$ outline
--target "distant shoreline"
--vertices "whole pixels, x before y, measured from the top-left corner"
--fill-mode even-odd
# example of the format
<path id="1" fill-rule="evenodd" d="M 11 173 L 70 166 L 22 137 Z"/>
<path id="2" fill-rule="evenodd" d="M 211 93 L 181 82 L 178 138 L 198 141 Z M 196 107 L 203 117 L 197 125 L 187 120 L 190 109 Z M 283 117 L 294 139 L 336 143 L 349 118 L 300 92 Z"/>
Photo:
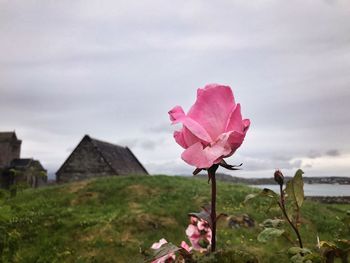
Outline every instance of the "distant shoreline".
<path id="1" fill-rule="evenodd" d="M 217 180 L 225 182 L 243 184 L 252 186 L 257 185 L 255 186 L 262 185 L 277 185 L 273 178 L 250 178 L 234 177 L 230 175 L 226 174 L 220 174 L 220 173 L 215 176 L 217 176 Z M 303 179 L 305 184 L 309 184 L 311 185 L 315 184 L 334 185 L 350 185 L 350 178 L 344 177 L 304 177 Z M 314 196 L 310 196 L 306 195 L 305 198 L 306 200 L 310 200 L 328 204 L 350 204 L 350 192 L 349 195 L 343 196 L 329 196 L 325 195 L 325 196 L 320 195 Z M 202 179 L 206 179 L 208 175 L 202 174 L 195 176 Z M 285 179 L 286 182 L 292 178 L 287 176 Z"/>
<path id="2" fill-rule="evenodd" d="M 221 173 L 217 173 L 216 176 L 217 180 L 230 182 L 237 183 L 252 185 L 263 185 L 274 184 L 277 182 L 275 182 L 273 177 L 269 178 L 251 178 L 235 177 L 227 174 Z M 333 184 L 350 185 L 350 177 L 303 177 L 304 183 L 307 184 Z M 207 177 L 207 175 L 203 174 L 199 174 L 201 175 L 197 175 L 197 177 Z M 289 181 L 292 177 L 285 177 L 285 182 Z"/>

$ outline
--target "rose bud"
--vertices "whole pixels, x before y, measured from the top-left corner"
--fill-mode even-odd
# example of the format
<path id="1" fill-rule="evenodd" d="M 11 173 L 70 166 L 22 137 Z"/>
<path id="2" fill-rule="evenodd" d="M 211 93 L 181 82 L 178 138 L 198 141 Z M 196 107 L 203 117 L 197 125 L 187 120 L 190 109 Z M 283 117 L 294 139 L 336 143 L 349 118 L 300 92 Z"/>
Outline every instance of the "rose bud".
<path id="1" fill-rule="evenodd" d="M 276 170 L 274 174 L 274 179 L 279 185 L 283 185 L 284 181 L 284 177 L 281 171 L 280 170 Z"/>

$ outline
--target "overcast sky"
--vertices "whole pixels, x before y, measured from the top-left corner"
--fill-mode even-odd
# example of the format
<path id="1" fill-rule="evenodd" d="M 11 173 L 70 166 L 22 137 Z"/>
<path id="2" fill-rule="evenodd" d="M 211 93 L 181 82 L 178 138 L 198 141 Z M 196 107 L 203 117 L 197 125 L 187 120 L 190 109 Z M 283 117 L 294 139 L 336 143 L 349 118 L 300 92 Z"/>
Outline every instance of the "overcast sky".
<path id="1" fill-rule="evenodd" d="M 150 173 L 189 174 L 194 170 L 180 159 L 182 148 L 175 143 L 171 133 L 177 127 L 171 127 L 167 112 L 175 105 L 182 105 L 186 112 L 195 100 L 196 90 L 208 83 L 220 83 L 232 86 L 237 102 L 241 102 L 243 117 L 251 119 L 251 127 L 241 148 L 227 161 L 233 164 L 243 163 L 243 171 L 230 173 L 237 176 L 272 176 L 275 168 L 280 168 L 289 176 L 298 168 L 302 168 L 308 176 L 350 176 L 350 2 L 332 0 L 268 1 L 191 1 L 187 0 L 169 1 L 29 1 L 0 0 L 0 131 L 15 131 L 22 141 L 22 157 L 33 157 L 40 160 L 50 173 L 54 173 L 86 133 L 98 139 L 129 146 Z"/>

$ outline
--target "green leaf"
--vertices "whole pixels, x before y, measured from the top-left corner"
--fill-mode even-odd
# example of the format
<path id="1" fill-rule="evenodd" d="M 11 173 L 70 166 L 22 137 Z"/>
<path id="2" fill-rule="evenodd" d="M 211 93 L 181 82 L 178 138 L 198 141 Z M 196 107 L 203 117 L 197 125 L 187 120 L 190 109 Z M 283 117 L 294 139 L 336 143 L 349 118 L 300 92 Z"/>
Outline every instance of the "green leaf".
<path id="1" fill-rule="evenodd" d="M 248 194 L 245 198 L 244 203 L 245 203 L 255 198 L 260 197 L 266 197 L 274 199 L 277 201 L 278 201 L 279 195 L 270 189 L 266 188 L 264 188 L 260 193 L 256 194 Z"/>
<path id="2" fill-rule="evenodd" d="M 300 169 L 298 169 L 293 179 L 292 179 L 288 182 L 287 183 L 285 190 L 284 190 L 287 195 L 287 198 L 291 198 L 292 200 L 299 209 L 302 205 L 304 200 L 304 191 L 303 187 L 304 185 L 302 177 L 303 173 L 304 172 Z"/>
<path id="3" fill-rule="evenodd" d="M 350 240 L 340 239 L 339 239 L 335 241 L 335 245 L 336 244 L 338 249 L 345 251 L 350 251 Z"/>
<path id="4" fill-rule="evenodd" d="M 293 179 L 292 179 L 286 183 L 286 189 L 285 187 L 284 191 L 287 196 L 287 198 L 291 198 L 294 202 L 295 200 L 295 199 L 293 187 Z"/>
<path id="5" fill-rule="evenodd" d="M 182 249 L 176 246 L 171 243 L 165 243 L 158 249 L 153 252 L 153 254 L 152 258 L 149 259 L 145 262 L 150 262 L 160 258 L 171 253 L 174 253 Z"/>
<path id="6" fill-rule="evenodd" d="M 264 188 L 262 192 L 259 194 L 262 196 L 264 196 L 275 199 L 277 200 L 279 196 L 279 195 L 270 189 L 266 188 Z"/>
<path id="7" fill-rule="evenodd" d="M 209 223 L 210 226 L 212 226 L 211 213 L 210 215 L 211 211 L 211 210 L 210 206 L 206 206 L 201 208 L 203 209 L 198 213 L 193 212 L 188 214 L 189 216 L 193 216 L 199 219 L 201 219 Z"/>
<path id="8" fill-rule="evenodd" d="M 313 252 L 309 249 L 307 248 L 294 247 L 292 247 L 288 249 L 288 253 L 291 258 L 290 257 L 290 262 L 295 263 L 320 263 L 324 262 L 319 254 L 315 253 L 311 253 Z"/>
<path id="9" fill-rule="evenodd" d="M 244 204 L 251 200 L 252 199 L 256 198 L 258 195 L 259 194 L 248 194 L 245 198 L 245 200 L 243 202 Z"/>
<path id="10" fill-rule="evenodd" d="M 332 242 L 326 241 L 322 241 L 321 240 L 320 245 L 321 248 L 334 249 L 336 248 L 336 245 Z"/>
<path id="11" fill-rule="evenodd" d="M 301 252 L 302 248 L 298 247 L 292 247 L 288 249 L 288 254 L 291 255 L 295 255 Z"/>
<path id="12" fill-rule="evenodd" d="M 269 240 L 273 238 L 275 238 L 280 236 L 286 231 L 275 228 L 265 228 L 258 236 L 257 238 L 259 242 L 265 243 Z"/>
<path id="13" fill-rule="evenodd" d="M 263 221 L 262 226 L 266 228 L 276 228 L 281 227 L 284 222 L 284 220 L 278 219 L 265 219 L 267 220 Z"/>
<path id="14" fill-rule="evenodd" d="M 288 249 L 288 254 L 291 255 L 301 254 L 306 255 L 312 253 L 310 250 L 311 249 L 296 247 L 292 247 Z"/>
<path id="15" fill-rule="evenodd" d="M 304 199 L 304 191 L 303 187 L 304 185 L 302 177 L 303 173 L 304 172 L 300 169 L 298 169 L 293 179 L 293 188 L 296 202 L 299 208 L 302 206 Z"/>

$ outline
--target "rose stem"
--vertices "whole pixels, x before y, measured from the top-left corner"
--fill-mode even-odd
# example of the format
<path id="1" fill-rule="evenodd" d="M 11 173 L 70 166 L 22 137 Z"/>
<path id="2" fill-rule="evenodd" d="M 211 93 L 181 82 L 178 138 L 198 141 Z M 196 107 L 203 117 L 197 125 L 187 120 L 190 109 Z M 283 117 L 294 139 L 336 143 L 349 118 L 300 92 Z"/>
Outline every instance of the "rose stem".
<path id="1" fill-rule="evenodd" d="M 212 229 L 211 248 L 211 252 L 215 252 L 216 246 L 216 179 L 215 175 L 217 168 L 218 170 L 218 166 L 217 164 L 213 164 L 208 170 L 208 174 L 209 178 L 211 181 L 211 213 Z"/>
<path id="2" fill-rule="evenodd" d="M 288 216 L 287 211 L 286 213 L 285 202 L 284 193 L 282 188 L 282 184 L 280 184 L 280 201 L 279 205 L 284 215 L 288 222 L 291 226 L 295 232 L 298 238 L 300 248 L 303 248 L 303 246 L 302 242 L 301 237 L 297 228 L 291 221 Z"/>

